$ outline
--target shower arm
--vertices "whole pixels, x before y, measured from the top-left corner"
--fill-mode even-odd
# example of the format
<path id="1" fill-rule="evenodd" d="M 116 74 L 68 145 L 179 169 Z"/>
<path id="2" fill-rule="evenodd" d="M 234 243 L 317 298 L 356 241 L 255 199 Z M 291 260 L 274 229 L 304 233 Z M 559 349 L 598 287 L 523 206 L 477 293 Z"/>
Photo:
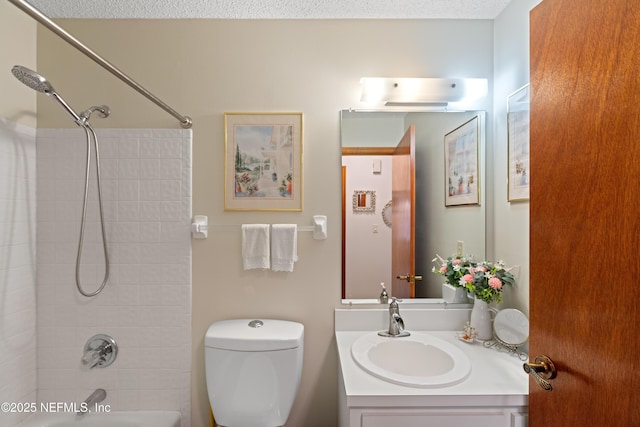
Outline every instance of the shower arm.
<path id="1" fill-rule="evenodd" d="M 167 112 L 179 120 L 182 128 L 191 128 L 192 124 L 192 120 L 190 117 L 181 115 L 143 87 L 125 74 L 109 62 L 104 59 L 82 43 L 77 39 L 50 19 L 36 8 L 24 0 L 7 0 L 10 2 L 71 45 L 80 51 L 141 94 Z"/>

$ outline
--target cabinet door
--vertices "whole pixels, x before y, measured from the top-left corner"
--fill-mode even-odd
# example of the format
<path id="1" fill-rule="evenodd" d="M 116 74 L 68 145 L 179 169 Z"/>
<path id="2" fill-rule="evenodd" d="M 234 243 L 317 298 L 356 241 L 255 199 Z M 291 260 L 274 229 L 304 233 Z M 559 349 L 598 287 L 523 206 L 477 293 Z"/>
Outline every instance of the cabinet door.
<path id="1" fill-rule="evenodd" d="M 512 414 L 519 414 L 512 408 L 485 408 L 463 409 L 449 408 L 451 409 L 397 409 L 363 410 L 361 420 L 361 427 L 437 427 L 441 426 L 454 427 L 512 427 Z"/>

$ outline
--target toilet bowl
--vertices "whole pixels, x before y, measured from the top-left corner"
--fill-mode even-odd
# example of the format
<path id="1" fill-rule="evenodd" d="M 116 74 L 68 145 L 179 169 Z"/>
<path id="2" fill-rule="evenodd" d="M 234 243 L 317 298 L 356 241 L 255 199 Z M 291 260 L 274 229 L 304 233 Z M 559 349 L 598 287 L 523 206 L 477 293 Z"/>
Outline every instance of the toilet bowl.
<path id="1" fill-rule="evenodd" d="M 304 328 L 302 324 L 290 321 L 266 319 L 262 320 L 236 319 L 215 322 L 208 329 L 205 338 L 205 365 L 207 389 L 216 424 L 221 427 L 282 427 L 286 422 L 299 387 L 302 369 Z"/>

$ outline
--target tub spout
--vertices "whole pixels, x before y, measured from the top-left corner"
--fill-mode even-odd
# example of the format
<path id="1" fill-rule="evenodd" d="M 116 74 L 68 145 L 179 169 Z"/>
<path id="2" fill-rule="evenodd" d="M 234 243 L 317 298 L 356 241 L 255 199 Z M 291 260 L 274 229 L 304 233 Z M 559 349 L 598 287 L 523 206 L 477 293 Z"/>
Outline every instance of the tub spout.
<path id="1" fill-rule="evenodd" d="M 98 403 L 103 401 L 106 397 L 106 391 L 103 389 L 97 389 L 88 397 L 82 402 L 80 406 L 80 410 L 78 410 L 77 415 L 83 415 L 88 412 L 90 407 L 92 407 Z"/>

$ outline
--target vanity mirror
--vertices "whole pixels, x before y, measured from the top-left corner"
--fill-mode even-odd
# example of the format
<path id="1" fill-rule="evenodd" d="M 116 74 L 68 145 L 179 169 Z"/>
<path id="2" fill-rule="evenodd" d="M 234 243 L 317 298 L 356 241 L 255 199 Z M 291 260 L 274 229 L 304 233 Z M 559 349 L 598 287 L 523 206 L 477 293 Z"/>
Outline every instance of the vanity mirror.
<path id="1" fill-rule="evenodd" d="M 529 322 L 527 317 L 520 310 L 508 308 L 499 311 L 496 315 L 493 326 L 495 337 L 501 344 L 514 347 L 518 347 L 522 345 L 528 340 L 529 332 Z"/>
<path id="2" fill-rule="evenodd" d="M 415 127 L 415 274 L 423 278 L 415 282 L 415 298 L 442 298 L 442 277 L 431 273 L 433 258 L 438 254 L 446 257 L 456 252 L 458 240 L 462 242 L 463 253 L 481 259 L 485 257 L 485 202 L 486 198 L 485 167 L 485 113 L 480 111 L 443 112 L 358 111 L 342 110 L 341 115 L 342 169 L 343 177 L 343 302 L 378 299 L 381 281 L 386 283 L 389 290 L 397 275 L 406 273 L 391 272 L 392 245 L 391 227 L 393 205 L 391 192 L 392 152 L 410 126 Z M 478 171 L 480 201 L 479 205 L 445 206 L 445 135 L 476 117 L 479 123 Z M 379 202 L 368 215 L 358 215 L 352 208 L 352 197 L 355 191 L 374 191 Z"/>
<path id="3" fill-rule="evenodd" d="M 499 351 L 507 352 L 519 358 L 524 361 L 528 360 L 528 353 L 524 350 L 529 337 L 529 321 L 526 315 L 517 309 L 507 308 L 497 312 L 493 322 L 493 339 L 483 342 L 484 347 L 493 348 Z"/>

